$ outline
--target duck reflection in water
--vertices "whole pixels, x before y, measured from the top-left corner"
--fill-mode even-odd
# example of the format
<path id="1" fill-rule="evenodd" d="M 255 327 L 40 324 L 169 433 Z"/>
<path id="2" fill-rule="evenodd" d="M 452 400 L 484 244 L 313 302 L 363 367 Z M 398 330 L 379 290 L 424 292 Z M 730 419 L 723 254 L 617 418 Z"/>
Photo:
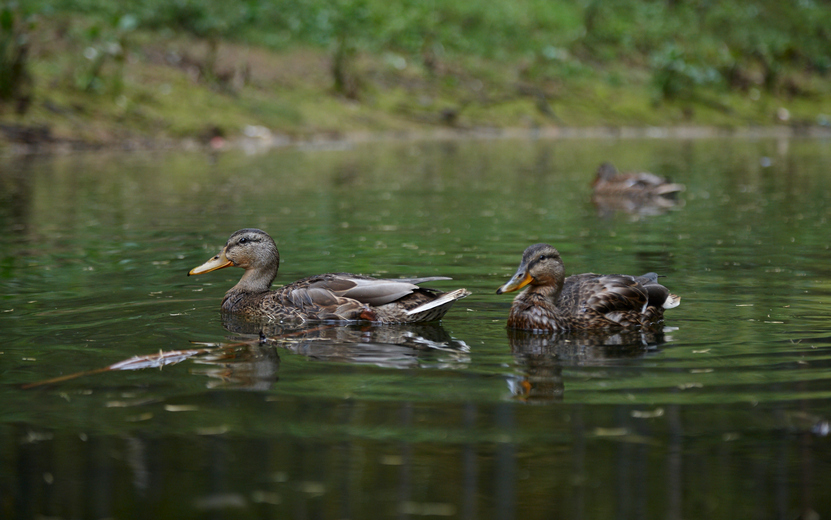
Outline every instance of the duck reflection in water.
<path id="1" fill-rule="evenodd" d="M 649 216 L 662 214 L 673 208 L 683 206 L 683 200 L 677 198 L 676 194 L 685 190 L 685 185 L 671 182 L 665 178 L 648 172 L 626 173 L 620 173 L 610 162 L 604 162 L 598 169 L 592 185 L 592 202 L 597 209 L 599 216 L 608 217 L 617 211 L 637 216 Z"/>
<path id="2" fill-rule="evenodd" d="M 459 368 L 469 361 L 469 347 L 462 341 L 453 338 L 438 324 L 412 324 L 388 325 L 352 324 L 346 325 L 330 323 L 316 324 L 303 328 L 292 328 L 265 321 L 259 322 L 230 313 L 223 313 L 223 326 L 234 335 L 215 355 L 200 357 L 197 363 L 214 366 L 200 372 L 222 381 L 221 385 L 259 390 L 266 389 L 276 382 L 280 360 L 277 347 L 317 360 L 373 365 L 392 368 L 428 367 L 433 368 Z"/>
<path id="3" fill-rule="evenodd" d="M 523 368 L 523 374 L 509 378 L 508 385 L 513 395 L 522 400 L 529 402 L 561 401 L 564 396 L 565 388 L 561 369 L 565 366 L 582 366 L 601 365 L 620 359 L 644 357 L 657 351 L 658 347 L 667 341 L 663 331 L 635 330 L 605 331 L 581 331 L 553 333 L 542 333 L 513 329 L 507 329 L 509 343 L 517 365 Z"/>
<path id="4" fill-rule="evenodd" d="M 469 347 L 462 341 L 454 339 L 438 324 L 402 325 L 387 325 L 322 323 L 304 329 L 290 328 L 271 322 L 261 324 L 232 314 L 224 314 L 224 327 L 233 334 L 226 343 L 192 342 L 192 348 L 162 351 L 152 354 L 134 356 L 110 365 L 25 384 L 22 388 L 26 389 L 61 383 L 106 372 L 110 372 L 159 368 L 189 360 L 201 366 L 191 372 L 213 378 L 208 387 L 234 388 L 260 391 L 270 389 L 277 380 L 281 362 L 278 347 L 297 354 L 320 360 L 374 365 L 395 368 L 425 367 L 436 368 L 462 368 L 469 360 Z"/>
<path id="5" fill-rule="evenodd" d="M 205 355 L 198 357 L 192 361 L 201 367 L 190 371 L 194 374 L 207 376 L 213 379 L 207 384 L 208 388 L 229 388 L 258 391 L 268 390 L 277 382 L 280 363 L 280 358 L 276 349 L 271 345 L 258 341 L 243 340 L 235 343 L 212 345 L 218 347 Z"/>

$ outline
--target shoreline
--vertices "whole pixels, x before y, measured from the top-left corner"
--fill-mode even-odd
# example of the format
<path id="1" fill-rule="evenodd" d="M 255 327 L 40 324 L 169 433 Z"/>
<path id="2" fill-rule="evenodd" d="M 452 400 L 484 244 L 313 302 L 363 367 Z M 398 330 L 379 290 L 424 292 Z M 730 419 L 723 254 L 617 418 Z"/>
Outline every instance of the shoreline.
<path id="1" fill-rule="evenodd" d="M 671 139 L 690 140 L 720 138 L 755 139 L 831 138 L 831 127 L 815 125 L 810 126 L 784 125 L 735 127 L 695 126 L 633 126 L 557 127 L 519 128 L 480 127 L 472 128 L 445 127 L 432 129 L 370 132 L 366 131 L 317 133 L 307 137 L 295 137 L 271 131 L 264 127 L 253 127 L 242 135 L 229 138 L 216 138 L 206 141 L 190 138 L 179 139 L 161 138 L 131 138 L 106 142 L 95 142 L 54 138 L 41 129 L 4 125 L 0 130 L 0 156 L 55 155 L 101 151 L 106 152 L 132 152 L 169 150 L 194 151 L 202 150 L 216 152 L 231 150 L 242 150 L 252 153 L 262 153 L 273 149 L 290 148 L 332 150 L 347 148 L 353 145 L 382 142 L 526 139 L 535 140 L 600 139 Z M 10 132 L 27 133 L 35 138 L 30 141 L 9 138 Z"/>

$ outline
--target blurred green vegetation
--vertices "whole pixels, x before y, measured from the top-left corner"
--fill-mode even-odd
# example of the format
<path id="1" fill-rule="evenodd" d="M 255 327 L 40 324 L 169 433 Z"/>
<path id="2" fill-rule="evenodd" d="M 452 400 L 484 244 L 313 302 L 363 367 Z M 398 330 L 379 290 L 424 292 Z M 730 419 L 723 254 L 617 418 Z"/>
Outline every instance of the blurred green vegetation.
<path id="1" fill-rule="evenodd" d="M 782 123 L 809 125 L 826 124 L 831 110 L 831 4 L 814 0 L 791 2 L 722 0 L 581 0 L 501 0 L 492 2 L 343 0 L 120 0 L 31 0 L 2 3 L 0 46 L 0 118 L 10 119 L 9 105 L 17 102 L 19 122 L 43 122 L 88 139 L 113 137 L 112 121 L 130 135 L 219 135 L 239 133 L 245 125 L 262 125 L 289 134 L 358 130 L 394 130 L 427 123 L 468 126 L 709 124 L 734 126 Z M 21 119 L 28 105 L 32 101 L 37 116 Z"/>

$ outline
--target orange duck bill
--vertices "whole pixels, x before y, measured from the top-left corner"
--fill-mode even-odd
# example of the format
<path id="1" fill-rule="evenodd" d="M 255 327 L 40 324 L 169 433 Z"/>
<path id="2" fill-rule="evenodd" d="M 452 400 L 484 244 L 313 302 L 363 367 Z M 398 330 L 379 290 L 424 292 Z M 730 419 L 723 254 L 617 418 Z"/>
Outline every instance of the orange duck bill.
<path id="1" fill-rule="evenodd" d="M 497 289 L 496 293 L 501 294 L 514 291 L 521 289 L 533 281 L 533 278 L 524 265 L 521 265 L 519 269 L 507 283 Z"/>
<path id="2" fill-rule="evenodd" d="M 233 261 L 229 260 L 225 255 L 225 250 L 223 249 L 220 253 L 201 265 L 192 269 L 188 273 L 188 275 L 197 275 L 206 273 L 234 265 Z"/>

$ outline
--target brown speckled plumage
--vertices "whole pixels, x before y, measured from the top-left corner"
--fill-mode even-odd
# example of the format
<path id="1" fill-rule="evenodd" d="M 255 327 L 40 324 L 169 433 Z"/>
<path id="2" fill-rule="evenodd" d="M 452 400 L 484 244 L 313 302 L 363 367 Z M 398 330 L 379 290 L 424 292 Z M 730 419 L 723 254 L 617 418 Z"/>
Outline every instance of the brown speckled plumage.
<path id="1" fill-rule="evenodd" d="M 535 244 L 525 250 L 520 266 L 510 281 L 497 290 L 498 294 L 525 288 L 515 297 L 508 320 L 508 327 L 522 330 L 556 331 L 583 329 L 599 329 L 648 327 L 662 321 L 664 309 L 677 307 L 681 298 L 671 294 L 667 288 L 657 282 L 658 274 L 650 273 L 643 276 L 582 274 L 565 277 L 563 263 L 558 251 L 548 244 Z"/>
<path id="2" fill-rule="evenodd" d="M 362 320 L 385 323 L 410 323 L 431 321 L 441 319 L 455 301 L 470 294 L 466 289 L 459 289 L 447 293 L 419 287 L 419 283 L 438 280 L 450 280 L 445 277 L 398 279 L 381 279 L 346 273 L 330 273 L 308 277 L 270 291 L 279 267 L 279 253 L 273 240 L 266 232 L 256 229 L 244 229 L 233 233 L 220 253 L 201 266 L 190 271 L 189 275 L 205 273 L 230 266 L 240 267 L 246 270 L 239 282 L 226 293 L 221 305 L 222 311 L 254 318 L 294 322 L 317 321 L 353 321 Z"/>
<path id="3" fill-rule="evenodd" d="M 684 191 L 685 185 L 670 182 L 664 178 L 648 172 L 626 173 L 619 173 L 615 166 L 608 162 L 604 162 L 599 167 L 592 185 L 594 195 L 606 197 L 612 196 L 649 198 L 656 197 L 670 197 L 679 192 Z"/>

